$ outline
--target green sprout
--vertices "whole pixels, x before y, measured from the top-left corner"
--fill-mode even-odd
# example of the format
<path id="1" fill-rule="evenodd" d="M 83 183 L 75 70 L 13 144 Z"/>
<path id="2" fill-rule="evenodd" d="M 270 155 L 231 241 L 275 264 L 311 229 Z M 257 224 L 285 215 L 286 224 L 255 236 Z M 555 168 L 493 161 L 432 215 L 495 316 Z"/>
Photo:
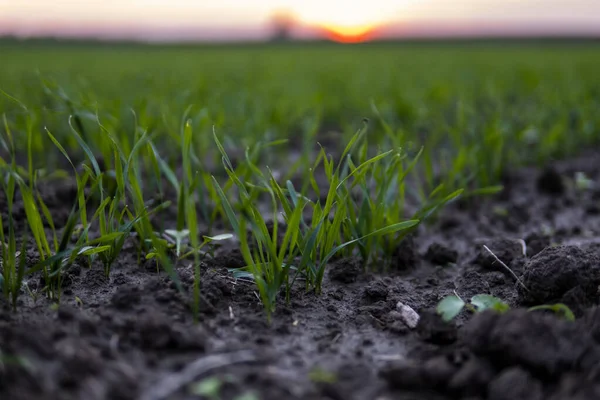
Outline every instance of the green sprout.
<path id="1" fill-rule="evenodd" d="M 464 308 L 473 313 L 478 313 L 487 310 L 492 310 L 499 313 L 505 313 L 511 309 L 509 305 L 498 298 L 491 295 L 484 294 L 474 295 L 468 304 L 456 294 L 446 297 L 438 303 L 436 310 L 443 320 L 447 322 L 455 318 Z M 529 308 L 528 311 L 538 311 L 540 310 L 551 311 L 568 321 L 574 321 L 575 317 L 572 311 L 564 304 L 559 303 L 552 305 L 542 305 Z"/>

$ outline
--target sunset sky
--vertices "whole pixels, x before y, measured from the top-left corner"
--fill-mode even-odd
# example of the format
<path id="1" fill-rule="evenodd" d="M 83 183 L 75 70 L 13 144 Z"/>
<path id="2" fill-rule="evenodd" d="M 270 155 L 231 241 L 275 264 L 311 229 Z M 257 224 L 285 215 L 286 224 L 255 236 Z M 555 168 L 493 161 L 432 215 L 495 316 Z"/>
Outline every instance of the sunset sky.
<path id="1" fill-rule="evenodd" d="M 549 34 L 589 34 L 600 35 L 600 0 L 332 0 L 59 0 L 0 0 L 0 35 L 35 36 L 85 36 L 109 38 L 130 38 L 146 40 L 206 40 L 259 39 L 269 37 L 273 14 L 286 12 L 296 20 L 294 33 L 299 37 L 306 37 L 327 31 L 349 36 L 358 35 L 375 30 L 379 36 L 415 36 Z"/>

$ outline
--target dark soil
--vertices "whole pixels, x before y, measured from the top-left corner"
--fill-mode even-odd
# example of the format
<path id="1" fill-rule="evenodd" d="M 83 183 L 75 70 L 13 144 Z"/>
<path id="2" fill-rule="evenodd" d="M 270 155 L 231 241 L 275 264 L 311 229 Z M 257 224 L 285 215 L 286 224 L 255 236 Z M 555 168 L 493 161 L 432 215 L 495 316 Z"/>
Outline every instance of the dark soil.
<path id="1" fill-rule="evenodd" d="M 493 400 L 600 399 L 600 206 L 600 156 L 594 154 L 565 162 L 557 162 L 543 170 L 525 169 L 507 176 L 505 193 L 489 199 L 455 203 L 442 212 L 437 220 L 402 245 L 389 273 L 366 273 L 356 259 L 338 259 L 330 265 L 322 295 L 305 292 L 302 287 L 295 288 L 288 307 L 282 302 L 269 325 L 251 283 L 233 279 L 226 269 L 243 265 L 239 253 L 224 245 L 202 264 L 202 305 L 200 323 L 194 324 L 187 306 L 190 296 L 181 294 L 165 275 L 157 274 L 154 262 L 138 263 L 133 239 L 106 279 L 101 266 L 75 265 L 70 271 L 59 308 L 41 296 L 35 301 L 24 292 L 16 314 L 4 304 L 0 310 L 0 399 L 160 400 L 165 399 L 344 399 L 488 399 Z M 474 315 L 466 311 L 450 323 L 443 322 L 433 309 L 441 299 L 455 291 L 465 299 L 477 294 L 492 294 L 508 302 L 514 309 L 502 315 L 489 311 Z M 48 188 L 48 205 L 64 225 L 73 194 L 72 184 Z M 565 302 L 578 318 L 572 323 L 544 311 L 527 312 L 526 306 Z M 188 293 L 193 281 L 193 268 L 185 262 L 177 268 Z M 580 170 L 598 186 L 578 191 L 573 177 Z M 200 384 L 220 383 L 212 398 L 199 396 Z M 416 327 L 403 322 L 408 306 L 421 316 Z M 482 246 L 486 245 L 518 277 L 527 290 Z M 17 206 L 17 227 L 25 226 L 24 212 Z M 27 284 L 33 291 L 40 283 L 31 278 Z M 1 212 L 6 217 L 5 203 L 0 200 Z"/>

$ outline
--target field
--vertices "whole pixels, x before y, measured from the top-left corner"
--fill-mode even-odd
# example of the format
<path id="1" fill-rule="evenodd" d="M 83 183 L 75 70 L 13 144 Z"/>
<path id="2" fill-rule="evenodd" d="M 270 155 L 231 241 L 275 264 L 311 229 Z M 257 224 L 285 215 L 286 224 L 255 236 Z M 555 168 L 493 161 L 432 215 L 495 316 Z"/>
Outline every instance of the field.
<path id="1" fill-rule="evenodd" d="M 350 46 L 320 44 L 201 46 L 156 46 L 0 41 L 0 273 L 0 399 L 214 399 L 251 400 L 300 399 L 598 399 L 600 395 L 600 149 L 600 45 L 593 43 L 385 43 Z"/>

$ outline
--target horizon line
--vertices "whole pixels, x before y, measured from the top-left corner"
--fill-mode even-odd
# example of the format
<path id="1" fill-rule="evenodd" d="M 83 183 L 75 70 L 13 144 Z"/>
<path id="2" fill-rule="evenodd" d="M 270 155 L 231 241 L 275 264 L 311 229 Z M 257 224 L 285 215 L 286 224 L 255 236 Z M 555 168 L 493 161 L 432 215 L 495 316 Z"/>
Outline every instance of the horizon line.
<path id="1" fill-rule="evenodd" d="M 11 37 L 19 39 L 51 38 L 58 39 L 75 39 L 106 41 L 126 41 L 156 43 L 183 42 L 211 42 L 268 41 L 278 34 L 277 26 L 266 24 L 259 25 L 210 27 L 192 26 L 175 27 L 165 26 L 157 29 L 143 24 L 124 26 L 111 26 L 106 24 L 58 26 L 51 25 L 34 29 L 24 29 L 16 24 L 0 26 L 0 37 Z M 409 21 L 385 24 L 373 27 L 365 41 L 416 39 L 431 39 L 489 37 L 507 38 L 522 37 L 600 37 L 600 24 L 568 24 L 563 20 L 552 21 L 476 20 L 462 20 L 448 21 L 431 19 L 427 20 Z M 305 24 L 296 24 L 286 27 L 289 40 L 332 40 L 326 27 Z"/>

